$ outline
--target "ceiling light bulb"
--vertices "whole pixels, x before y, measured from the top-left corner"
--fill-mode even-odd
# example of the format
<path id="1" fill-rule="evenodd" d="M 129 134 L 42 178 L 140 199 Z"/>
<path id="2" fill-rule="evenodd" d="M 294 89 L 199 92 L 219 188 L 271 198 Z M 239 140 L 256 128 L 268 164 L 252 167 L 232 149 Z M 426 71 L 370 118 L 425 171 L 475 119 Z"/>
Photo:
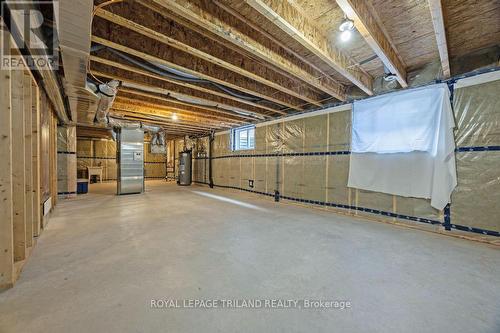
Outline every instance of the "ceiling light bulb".
<path id="1" fill-rule="evenodd" d="M 341 41 L 345 42 L 349 40 L 350 40 L 351 36 L 352 36 L 352 32 L 350 30 L 347 30 L 343 31 L 340 35 Z"/>
<path id="2" fill-rule="evenodd" d="M 176 121 L 177 119 L 178 121 L 178 117 L 176 113 L 173 113 L 172 118 L 172 120 Z"/>
<path id="3" fill-rule="evenodd" d="M 353 30 L 354 28 L 354 24 L 353 20 L 350 19 L 346 17 L 345 16 L 341 23 L 339 27 L 339 30 L 342 32 L 349 30 Z"/>

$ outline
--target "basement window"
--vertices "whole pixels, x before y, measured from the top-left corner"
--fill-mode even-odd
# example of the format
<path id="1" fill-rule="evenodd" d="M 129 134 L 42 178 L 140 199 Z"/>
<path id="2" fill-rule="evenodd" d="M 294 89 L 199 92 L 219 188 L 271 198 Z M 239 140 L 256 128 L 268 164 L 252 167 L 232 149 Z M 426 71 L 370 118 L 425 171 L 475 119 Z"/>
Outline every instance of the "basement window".
<path id="1" fill-rule="evenodd" d="M 231 142 L 231 150 L 234 151 L 255 149 L 255 125 L 251 125 L 249 126 L 245 126 L 237 128 L 231 129 L 231 136 L 230 134 Z"/>

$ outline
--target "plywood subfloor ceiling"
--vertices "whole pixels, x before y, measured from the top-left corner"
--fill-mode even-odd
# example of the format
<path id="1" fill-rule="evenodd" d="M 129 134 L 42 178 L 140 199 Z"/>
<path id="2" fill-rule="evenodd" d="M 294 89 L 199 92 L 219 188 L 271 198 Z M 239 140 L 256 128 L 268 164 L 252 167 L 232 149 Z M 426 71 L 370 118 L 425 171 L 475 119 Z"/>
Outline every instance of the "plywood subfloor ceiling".
<path id="1" fill-rule="evenodd" d="M 372 96 L 374 79 L 384 75 L 384 66 L 397 77 L 400 86 L 407 87 L 406 73 L 435 61 L 441 61 L 444 77 L 450 76 L 449 59 L 480 49 L 498 45 L 500 40 L 500 1 L 418 0 L 224 0 L 126 0 L 110 3 L 95 10 L 92 28 L 92 43 L 103 47 L 90 55 L 91 74 L 103 82 L 115 79 L 123 82 L 112 110 L 113 115 L 135 120 L 142 119 L 164 126 L 172 135 L 199 134 L 318 108 L 347 99 L 351 91 Z M 338 27 L 346 14 L 355 22 L 356 29 L 348 42 L 340 42 Z M 105 1 L 94 1 L 97 6 Z M 174 112 L 179 119 L 172 119 Z"/>

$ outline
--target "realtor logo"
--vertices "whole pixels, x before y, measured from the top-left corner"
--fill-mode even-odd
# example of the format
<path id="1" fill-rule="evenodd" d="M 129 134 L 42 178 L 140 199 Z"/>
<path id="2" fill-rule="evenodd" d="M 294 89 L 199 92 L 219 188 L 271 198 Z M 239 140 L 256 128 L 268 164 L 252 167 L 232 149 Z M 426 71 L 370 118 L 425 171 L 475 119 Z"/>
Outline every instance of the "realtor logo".
<path id="1" fill-rule="evenodd" d="M 1 2 L 2 27 L 1 40 L 0 69 L 24 70 L 26 65 L 29 69 L 44 70 L 57 70 L 59 61 L 59 52 L 57 48 L 58 43 L 56 25 L 56 20 L 58 17 L 58 1 L 24 1 L 6 0 Z M 12 38 L 9 43 L 10 36 Z"/>

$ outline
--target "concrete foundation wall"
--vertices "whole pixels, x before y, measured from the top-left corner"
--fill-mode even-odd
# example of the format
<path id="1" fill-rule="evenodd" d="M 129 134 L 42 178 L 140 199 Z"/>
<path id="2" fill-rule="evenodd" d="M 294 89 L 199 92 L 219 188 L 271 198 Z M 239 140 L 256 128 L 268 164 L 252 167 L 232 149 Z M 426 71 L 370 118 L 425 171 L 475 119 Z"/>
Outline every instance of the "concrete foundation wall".
<path id="1" fill-rule="evenodd" d="M 265 193 L 271 196 L 278 190 L 282 197 L 302 202 L 323 205 L 327 203 L 366 208 L 361 210 L 342 209 L 357 215 L 374 217 L 374 212 L 378 219 L 394 220 L 395 216 L 386 216 L 386 212 L 444 223 L 444 212 L 431 207 L 430 200 L 403 197 L 356 189 L 347 187 L 351 128 L 351 111 L 347 110 L 258 125 L 255 132 L 255 150 L 231 151 L 229 133 L 219 133 L 215 138 L 213 149 L 213 179 L 215 185 Z M 454 93 L 454 106 L 457 126 L 456 137 L 458 150 L 456 154 L 459 184 L 454 193 L 451 206 L 451 223 L 469 227 L 500 231 L 500 219 L 496 218 L 498 211 L 495 203 L 500 202 L 500 151 L 476 151 L 464 152 L 462 147 L 477 146 L 500 146 L 500 101 L 498 95 L 500 80 L 482 84 L 456 89 Z M 196 182 L 209 183 L 203 171 L 208 163 L 208 159 L 195 157 L 193 178 Z M 406 223 L 412 219 L 405 218 Z"/>

